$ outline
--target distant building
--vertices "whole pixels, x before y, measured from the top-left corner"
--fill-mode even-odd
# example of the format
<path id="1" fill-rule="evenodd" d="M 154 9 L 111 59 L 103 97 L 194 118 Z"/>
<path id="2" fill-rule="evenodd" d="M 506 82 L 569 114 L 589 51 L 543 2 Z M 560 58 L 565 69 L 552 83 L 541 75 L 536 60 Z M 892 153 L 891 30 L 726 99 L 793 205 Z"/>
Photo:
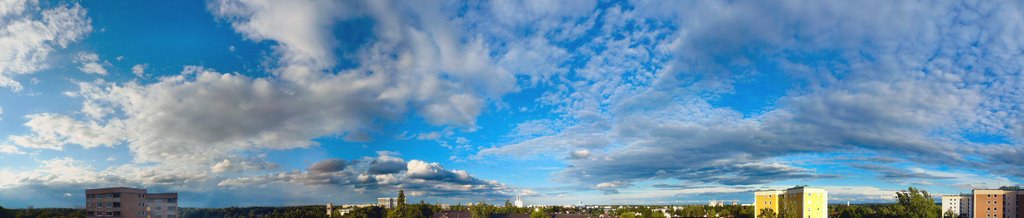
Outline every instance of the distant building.
<path id="1" fill-rule="evenodd" d="M 374 206 L 378 206 L 378 204 L 351 204 L 333 205 L 331 202 L 326 205 L 326 213 L 328 217 L 333 217 L 336 211 L 338 215 L 343 216 L 351 212 L 356 208 L 370 207 Z"/>
<path id="2" fill-rule="evenodd" d="M 763 209 L 773 210 L 777 215 L 783 210 L 794 213 L 798 213 L 797 217 L 820 218 L 826 218 L 828 215 L 828 194 L 825 189 L 804 187 L 794 187 L 783 191 L 773 190 L 755 192 L 754 214 L 757 218 Z"/>
<path id="3" fill-rule="evenodd" d="M 147 194 L 147 190 L 143 189 L 120 187 L 113 187 L 111 188 L 89 189 L 85 190 L 86 194 L 86 218 L 93 218 L 119 217 L 124 218 L 178 218 L 177 193 L 161 193 Z"/>
<path id="4" fill-rule="evenodd" d="M 941 196 L 942 210 L 942 214 L 944 215 L 948 212 L 952 212 L 952 213 L 965 218 L 970 217 L 972 208 L 973 199 L 972 195 L 966 194 L 962 194 L 960 195 L 945 195 Z"/>
<path id="5" fill-rule="evenodd" d="M 524 203 L 520 195 L 517 195 L 515 201 L 514 200 L 514 205 L 517 207 L 525 207 Z"/>
<path id="6" fill-rule="evenodd" d="M 146 199 L 147 205 L 147 214 L 149 218 L 178 218 L 178 204 L 177 206 L 178 194 L 176 193 L 152 193 L 144 195 Z"/>
<path id="7" fill-rule="evenodd" d="M 387 209 L 390 209 L 397 206 L 398 202 L 398 199 L 396 198 L 378 198 L 378 205 Z M 407 202 L 403 202 L 401 203 L 405 203 Z"/>

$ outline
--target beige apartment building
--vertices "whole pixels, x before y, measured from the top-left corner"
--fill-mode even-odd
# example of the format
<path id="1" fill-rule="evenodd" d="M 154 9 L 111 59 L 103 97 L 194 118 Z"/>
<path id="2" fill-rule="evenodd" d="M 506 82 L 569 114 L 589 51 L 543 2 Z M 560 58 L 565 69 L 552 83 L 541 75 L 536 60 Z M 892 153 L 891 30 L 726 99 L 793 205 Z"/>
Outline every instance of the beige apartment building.
<path id="1" fill-rule="evenodd" d="M 109 188 L 89 189 L 85 190 L 86 194 L 86 218 L 178 218 L 177 193 L 160 193 L 148 194 L 146 189 L 142 189 L 122 187 L 113 187 Z"/>

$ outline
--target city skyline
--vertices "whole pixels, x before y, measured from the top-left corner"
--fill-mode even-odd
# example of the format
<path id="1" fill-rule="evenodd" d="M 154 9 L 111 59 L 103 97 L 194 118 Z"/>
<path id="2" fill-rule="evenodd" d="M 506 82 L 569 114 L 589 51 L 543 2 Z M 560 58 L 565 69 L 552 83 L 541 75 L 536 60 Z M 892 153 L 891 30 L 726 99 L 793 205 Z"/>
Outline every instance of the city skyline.
<path id="1" fill-rule="evenodd" d="M 404 190 L 409 202 L 462 203 L 481 202 L 498 203 L 522 197 L 529 204 L 699 204 L 717 199 L 752 204 L 755 191 L 805 185 L 828 190 L 828 202 L 892 202 L 895 192 L 914 186 L 938 196 L 1024 184 L 1024 41 L 1024 6 L 1017 2 L 923 1 L 613 1 L 595 0 L 539 1 L 248 0 L 140 1 L 0 0 L 0 204 L 4 207 L 84 207 L 84 189 L 107 187 L 140 187 L 155 193 L 178 193 L 180 207 L 353 204 L 370 203 Z"/>

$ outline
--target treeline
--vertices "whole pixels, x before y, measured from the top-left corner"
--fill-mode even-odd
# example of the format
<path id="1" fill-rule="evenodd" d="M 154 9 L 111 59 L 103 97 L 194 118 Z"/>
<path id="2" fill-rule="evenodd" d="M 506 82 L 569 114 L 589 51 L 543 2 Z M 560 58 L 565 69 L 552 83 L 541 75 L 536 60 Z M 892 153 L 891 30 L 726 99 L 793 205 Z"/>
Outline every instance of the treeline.
<path id="1" fill-rule="evenodd" d="M 291 218 L 326 218 L 326 208 L 321 205 L 313 205 L 309 206 L 270 207 L 240 207 L 218 208 L 180 208 L 179 213 L 180 217 L 187 218 L 256 218 L 260 217 Z"/>
<path id="2" fill-rule="evenodd" d="M 85 209 L 59 208 L 49 208 L 27 209 L 6 209 L 0 206 L 0 218 L 34 218 L 38 217 L 43 218 L 78 218 L 85 217 Z"/>
<path id="3" fill-rule="evenodd" d="M 909 186 L 908 190 L 901 192 L 897 192 L 897 202 L 894 204 L 879 204 L 857 205 L 840 205 L 830 206 L 830 217 L 847 218 L 879 218 L 902 217 L 929 218 L 937 218 L 942 216 L 941 206 L 935 203 L 934 198 L 926 191 L 917 189 Z"/>
<path id="4" fill-rule="evenodd" d="M 624 206 L 614 210 L 613 215 L 617 215 L 621 218 L 666 218 L 665 213 L 661 212 L 662 208 L 673 217 L 723 217 L 748 218 L 754 217 L 752 206 L 730 205 L 717 206 L 695 205 L 686 205 L 684 206 L 671 206 L 667 207 L 661 206 Z"/>
<path id="5" fill-rule="evenodd" d="M 457 205 L 446 208 L 421 202 L 417 204 L 406 204 L 404 193 L 400 190 L 398 204 L 391 209 L 375 206 L 356 208 L 342 216 L 339 209 L 334 210 L 334 217 L 356 218 L 428 218 L 444 211 L 456 211 L 468 213 L 474 218 L 483 218 L 515 214 L 528 214 L 533 218 L 550 217 L 554 214 L 583 214 L 595 216 L 606 215 L 623 218 L 659 218 L 666 217 L 662 210 L 673 216 L 684 217 L 723 217 L 746 218 L 753 217 L 755 211 L 752 206 L 729 205 L 719 206 L 690 205 L 686 206 L 613 206 L 609 208 L 587 208 L 552 206 L 538 209 L 515 207 L 508 201 L 499 206 L 480 203 L 469 206 Z M 897 203 L 891 204 L 829 205 L 829 217 L 848 218 L 879 218 L 904 217 L 937 218 L 942 216 L 940 207 L 928 192 L 911 187 L 904 191 L 897 192 Z M 248 218 L 271 217 L 294 218 L 319 218 L 328 217 L 324 205 L 313 205 L 309 206 L 204 208 L 179 208 L 181 218 Z M 55 218 L 85 217 L 85 209 L 55 208 L 27 209 L 5 209 L 0 205 L 0 218 L 50 217 Z M 767 209 L 759 212 L 759 217 L 772 218 L 786 218 L 797 217 L 796 212 L 783 210 L 777 213 Z M 957 217 L 951 213 L 943 217 Z"/>

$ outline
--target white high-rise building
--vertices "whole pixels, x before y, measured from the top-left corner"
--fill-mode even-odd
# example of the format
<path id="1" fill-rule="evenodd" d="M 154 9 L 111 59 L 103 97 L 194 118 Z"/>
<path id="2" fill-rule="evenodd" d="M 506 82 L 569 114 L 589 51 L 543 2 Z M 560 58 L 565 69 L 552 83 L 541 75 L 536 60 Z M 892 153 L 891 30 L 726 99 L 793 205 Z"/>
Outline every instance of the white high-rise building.
<path id="1" fill-rule="evenodd" d="M 956 214 L 960 217 L 968 217 L 972 214 L 971 211 L 972 196 L 964 194 L 965 195 L 945 195 L 941 196 L 942 208 L 942 214 L 944 215 L 949 212 Z"/>
<path id="2" fill-rule="evenodd" d="M 514 200 L 514 205 L 517 207 L 525 207 L 525 205 L 520 195 L 517 195 L 516 198 L 515 202 Z"/>

